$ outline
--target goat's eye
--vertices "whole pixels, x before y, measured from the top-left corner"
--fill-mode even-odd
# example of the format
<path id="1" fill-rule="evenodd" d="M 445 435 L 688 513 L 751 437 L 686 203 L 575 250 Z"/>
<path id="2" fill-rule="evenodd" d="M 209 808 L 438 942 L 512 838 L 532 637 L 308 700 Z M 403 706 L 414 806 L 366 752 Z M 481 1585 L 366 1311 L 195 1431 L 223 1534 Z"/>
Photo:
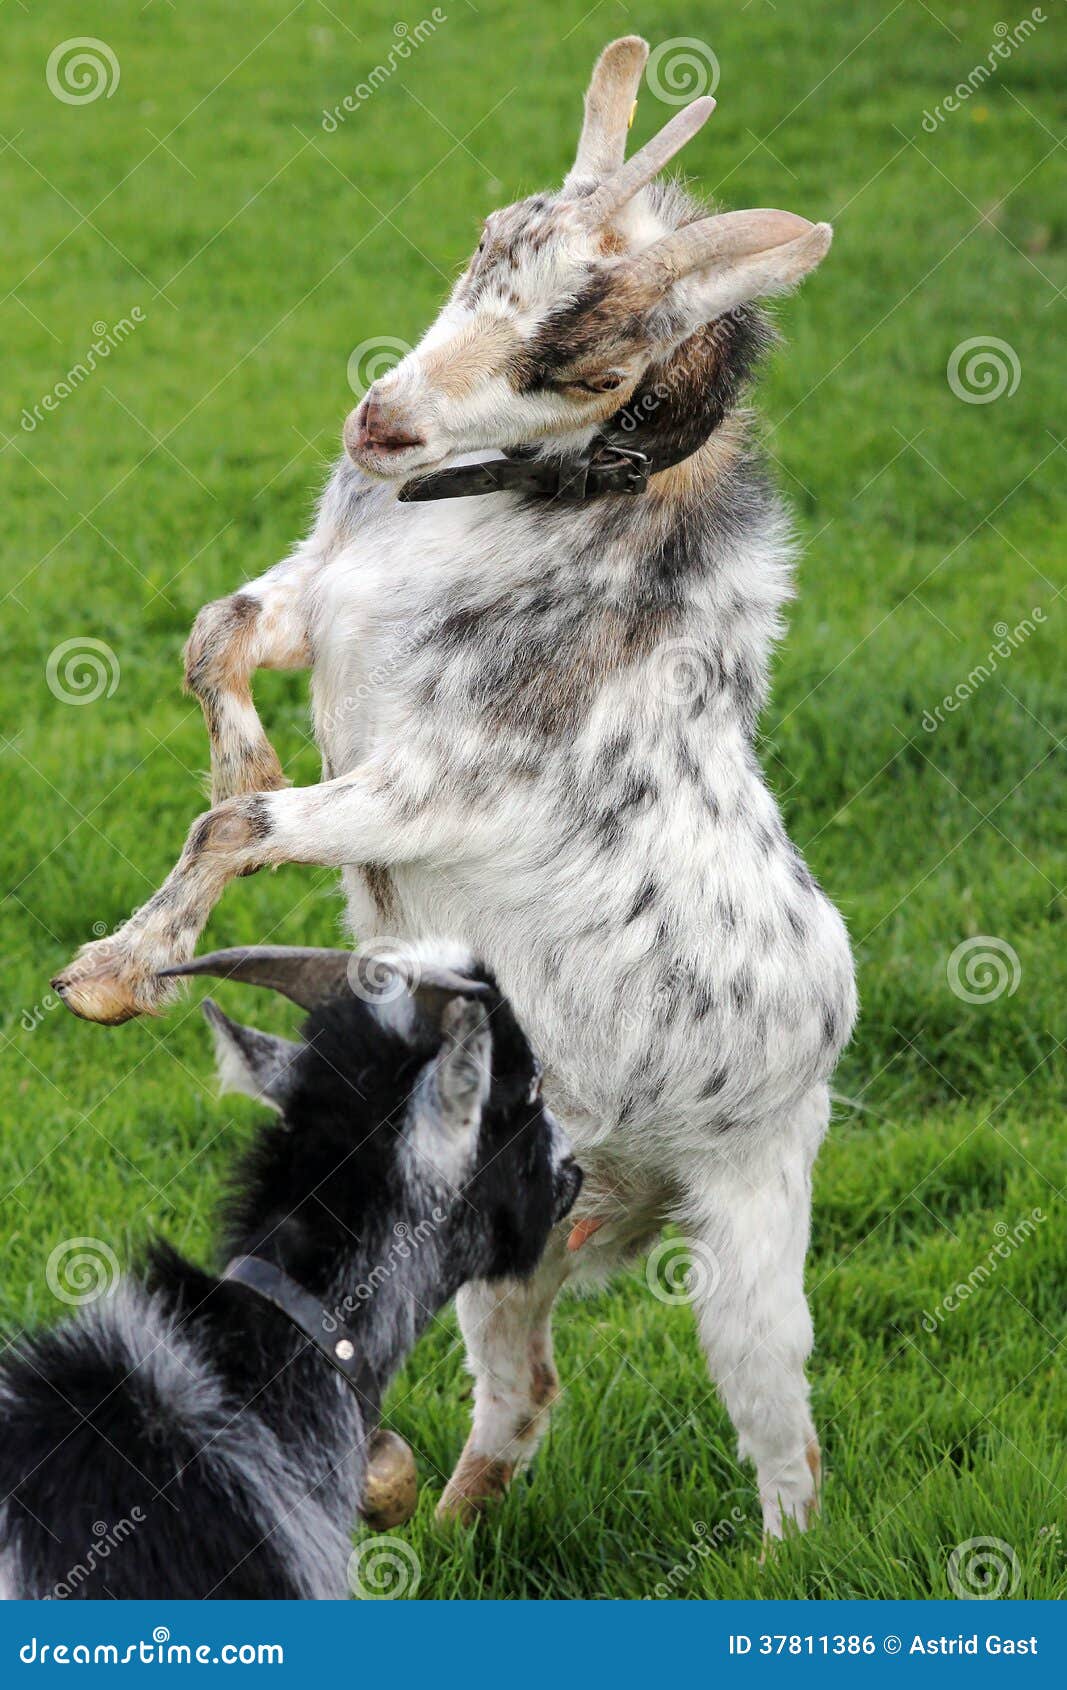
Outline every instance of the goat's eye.
<path id="1" fill-rule="evenodd" d="M 595 393 L 612 391 L 621 386 L 624 378 L 622 372 L 615 370 L 611 370 L 572 381 L 569 385 L 580 390 Z"/>

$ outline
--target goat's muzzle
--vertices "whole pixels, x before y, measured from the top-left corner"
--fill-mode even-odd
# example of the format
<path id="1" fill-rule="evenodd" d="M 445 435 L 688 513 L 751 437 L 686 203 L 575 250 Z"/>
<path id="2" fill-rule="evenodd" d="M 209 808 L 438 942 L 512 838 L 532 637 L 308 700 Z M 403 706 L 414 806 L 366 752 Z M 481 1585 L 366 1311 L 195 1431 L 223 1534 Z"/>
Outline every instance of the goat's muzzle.
<path id="1" fill-rule="evenodd" d="M 424 438 L 407 428 L 398 412 L 372 390 L 346 419 L 343 432 L 344 446 L 350 457 L 362 467 L 367 467 L 367 459 L 385 460 L 425 446 Z"/>

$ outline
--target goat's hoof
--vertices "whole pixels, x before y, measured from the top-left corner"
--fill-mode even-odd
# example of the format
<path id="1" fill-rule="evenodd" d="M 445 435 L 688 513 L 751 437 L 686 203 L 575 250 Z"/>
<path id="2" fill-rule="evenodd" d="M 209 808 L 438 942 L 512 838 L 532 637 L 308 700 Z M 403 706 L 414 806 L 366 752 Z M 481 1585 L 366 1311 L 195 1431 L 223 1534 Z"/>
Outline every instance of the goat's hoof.
<path id="1" fill-rule="evenodd" d="M 370 1439 L 359 1512 L 364 1522 L 373 1531 L 388 1531 L 407 1522 L 415 1512 L 418 1495 L 416 1464 L 410 1446 L 397 1434 L 385 1428 L 378 1428 Z"/>
<path id="2" fill-rule="evenodd" d="M 155 1013 L 174 990 L 165 983 L 132 967 L 128 958 L 117 952 L 112 940 L 104 940 L 86 946 L 65 970 L 52 979 L 51 986 L 65 1006 L 79 1018 L 106 1025 L 119 1025 L 143 1013 Z"/>
<path id="3" fill-rule="evenodd" d="M 442 1522 L 456 1522 L 469 1526 L 474 1524 L 490 1503 L 504 1497 L 514 1471 L 514 1463 L 499 1458 L 472 1456 L 464 1456 L 446 1487 L 436 1510 L 436 1518 Z"/>

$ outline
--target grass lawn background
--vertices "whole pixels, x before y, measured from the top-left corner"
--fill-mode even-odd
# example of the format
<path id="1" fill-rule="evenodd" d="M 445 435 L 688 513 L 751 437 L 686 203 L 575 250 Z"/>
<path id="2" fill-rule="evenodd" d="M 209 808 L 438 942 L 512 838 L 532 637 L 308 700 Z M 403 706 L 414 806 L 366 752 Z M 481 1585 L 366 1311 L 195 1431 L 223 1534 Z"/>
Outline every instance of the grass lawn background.
<path id="1" fill-rule="evenodd" d="M 591 59 L 613 34 L 704 38 L 720 62 L 719 111 L 684 157 L 688 173 L 727 206 L 781 205 L 837 225 L 832 257 L 778 316 L 788 339 L 761 382 L 763 431 L 807 546 L 764 734 L 763 756 L 795 837 L 849 921 L 859 960 L 864 1018 L 838 1078 L 844 1104 L 818 1167 L 809 1280 L 818 1340 L 810 1371 L 827 1467 L 823 1519 L 760 1568 L 755 1488 L 708 1382 L 687 1308 L 663 1308 L 638 1273 L 601 1298 L 561 1306 L 556 1339 L 567 1392 L 535 1471 L 473 1536 L 439 1535 L 431 1512 L 466 1426 L 461 1359 L 451 1314 L 428 1335 L 392 1394 L 393 1421 L 419 1451 L 425 1490 L 411 1527 L 424 1596 L 642 1596 L 670 1587 L 677 1596 L 945 1596 L 953 1546 L 993 1536 L 1018 1598 L 1063 1595 L 1067 1462 L 1064 1022 L 1067 807 L 1064 802 L 1063 298 L 1067 217 L 1061 181 L 1066 48 L 1061 6 L 942 124 L 922 122 L 1017 21 L 997 3 L 831 0 L 776 6 L 446 4 L 447 18 L 333 134 L 320 121 L 397 43 L 395 6 L 204 0 L 192 11 L 126 0 L 96 9 L 60 3 L 3 12 L 0 341 L 5 349 L 0 497 L 3 566 L 0 1173 L 4 1239 L 0 1320 L 9 1327 L 57 1318 L 44 1267 L 55 1245 L 84 1234 L 126 1258 L 153 1228 L 203 1254 L 220 1180 L 257 1111 L 213 1095 L 207 1035 L 194 1005 L 111 1032 L 73 1022 L 46 993 L 49 974 L 89 935 L 109 929 L 158 884 L 202 803 L 207 749 L 198 713 L 179 691 L 179 649 L 197 609 L 279 558 L 303 528 L 349 404 L 348 355 L 368 338 L 419 335 L 492 207 L 560 179 L 570 161 Z M 330 874 L 293 869 L 239 883 L 225 897 L 204 942 L 333 941 L 340 908 Z M 112 97 L 70 106 L 48 92 L 45 61 L 59 41 L 102 35 L 122 66 Z M 256 695 L 293 778 L 316 779 L 303 677 L 264 676 Z M 1017 390 L 985 405 L 961 401 L 945 376 L 954 348 L 977 336 L 1006 341 L 1020 372 Z M 46 676 L 56 646 L 103 640 L 117 659 L 118 685 L 84 708 L 57 699 Z M 975 934 L 1010 945 L 1015 989 L 969 1004 L 949 988 L 948 958 Z M 30 431 L 20 420 L 87 351 L 96 330 L 138 309 L 144 320 L 95 373 Z M 1036 1209 L 1045 1217 L 932 1332 L 922 1320 Z M 922 722 L 1026 616 L 1034 628 L 933 732 Z M 672 113 L 646 89 L 634 125 L 636 145 Z M 291 1025 L 282 1004 L 255 1004 L 263 1024 Z"/>

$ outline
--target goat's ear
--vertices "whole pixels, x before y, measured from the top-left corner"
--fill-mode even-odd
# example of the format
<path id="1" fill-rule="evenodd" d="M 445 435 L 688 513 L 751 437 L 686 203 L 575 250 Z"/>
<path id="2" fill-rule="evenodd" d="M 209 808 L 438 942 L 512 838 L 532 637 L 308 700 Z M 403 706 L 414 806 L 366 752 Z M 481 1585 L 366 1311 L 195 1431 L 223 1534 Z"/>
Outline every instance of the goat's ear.
<path id="1" fill-rule="evenodd" d="M 293 1087 L 296 1061 L 303 1047 L 296 1043 L 231 1021 L 212 1000 L 208 999 L 201 1005 L 214 1035 L 216 1063 L 220 1091 L 244 1093 L 281 1111 Z"/>
<path id="2" fill-rule="evenodd" d="M 436 1057 L 424 1068 L 414 1094 L 413 1148 L 448 1185 L 459 1185 L 465 1177 L 490 1089 L 492 1045 L 488 1014 L 479 1000 L 456 996 L 445 1006 L 441 1022 L 443 1043 Z"/>
<path id="3" fill-rule="evenodd" d="M 632 259 L 619 277 L 632 304 L 650 306 L 659 300 L 683 326 L 682 339 L 704 324 L 754 299 L 788 292 L 823 260 L 832 242 L 832 227 L 827 223 L 813 224 L 791 213 L 775 210 L 754 210 L 716 215 L 681 228 Z"/>
<path id="4" fill-rule="evenodd" d="M 701 325 L 755 299 L 786 293 L 798 285 L 827 256 L 832 240 L 832 228 L 828 223 L 812 226 L 810 231 L 784 243 L 692 274 L 684 285 L 690 308 Z"/>

